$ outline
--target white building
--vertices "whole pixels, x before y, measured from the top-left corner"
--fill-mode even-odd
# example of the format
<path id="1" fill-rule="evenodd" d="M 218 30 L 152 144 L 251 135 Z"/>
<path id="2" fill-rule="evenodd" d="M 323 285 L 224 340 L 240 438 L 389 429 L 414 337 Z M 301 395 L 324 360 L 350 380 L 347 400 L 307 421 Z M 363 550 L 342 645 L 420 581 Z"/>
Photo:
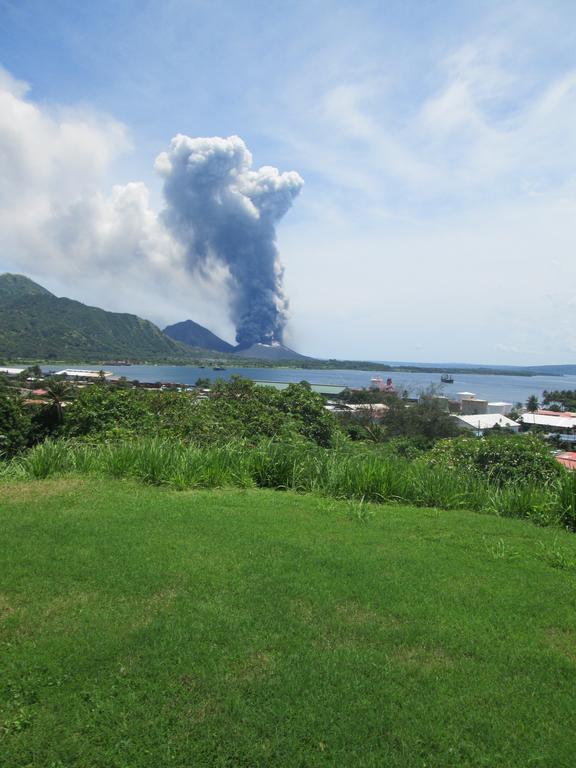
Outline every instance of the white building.
<path id="1" fill-rule="evenodd" d="M 507 415 L 511 412 L 513 408 L 513 404 L 509 402 L 501 401 L 495 401 L 491 402 L 488 402 L 488 414 L 496 414 Z"/>
<path id="2" fill-rule="evenodd" d="M 464 429 L 476 432 L 477 435 L 481 435 L 486 431 L 498 427 L 514 432 L 518 432 L 521 426 L 516 422 L 501 414 L 478 414 L 476 415 L 455 415 L 454 417 L 457 421 L 458 425 Z"/>
<path id="3" fill-rule="evenodd" d="M 55 375 L 73 379 L 100 379 L 102 375 L 106 378 L 113 376 L 112 372 L 88 370 L 74 369 L 64 369 L 55 373 Z"/>

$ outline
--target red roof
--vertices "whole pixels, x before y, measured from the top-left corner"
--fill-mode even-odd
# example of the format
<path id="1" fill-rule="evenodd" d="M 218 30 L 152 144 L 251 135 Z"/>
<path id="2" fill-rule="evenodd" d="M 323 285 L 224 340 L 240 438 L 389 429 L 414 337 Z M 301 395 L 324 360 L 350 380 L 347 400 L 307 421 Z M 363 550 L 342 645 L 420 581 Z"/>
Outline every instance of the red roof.
<path id="1" fill-rule="evenodd" d="M 576 452 L 565 452 L 556 455 L 556 459 L 567 468 L 572 470 L 576 469 Z"/>
<path id="2" fill-rule="evenodd" d="M 572 418 L 576 417 L 576 413 L 572 412 L 557 411 L 538 409 L 535 413 L 538 415 L 548 416 L 567 417 L 572 417 Z"/>

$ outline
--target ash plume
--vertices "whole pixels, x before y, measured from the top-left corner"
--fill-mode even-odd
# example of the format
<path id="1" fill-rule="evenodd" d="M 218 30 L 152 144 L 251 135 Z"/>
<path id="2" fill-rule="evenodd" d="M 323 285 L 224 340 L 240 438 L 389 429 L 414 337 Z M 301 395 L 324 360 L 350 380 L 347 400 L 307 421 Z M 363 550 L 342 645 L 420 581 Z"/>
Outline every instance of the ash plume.
<path id="1" fill-rule="evenodd" d="M 236 327 L 236 338 L 241 349 L 257 342 L 267 343 L 282 342 L 283 332 L 286 323 L 288 303 L 282 288 L 283 272 L 276 243 L 276 225 L 287 212 L 302 188 L 303 180 L 297 172 L 280 173 L 275 167 L 265 166 L 252 171 L 252 156 L 240 137 L 192 138 L 178 134 L 172 141 L 169 150 L 156 159 L 156 169 L 163 178 L 166 207 L 162 214 L 165 225 L 186 248 L 189 269 L 207 272 L 214 259 L 227 267 L 232 297 L 231 314 Z"/>

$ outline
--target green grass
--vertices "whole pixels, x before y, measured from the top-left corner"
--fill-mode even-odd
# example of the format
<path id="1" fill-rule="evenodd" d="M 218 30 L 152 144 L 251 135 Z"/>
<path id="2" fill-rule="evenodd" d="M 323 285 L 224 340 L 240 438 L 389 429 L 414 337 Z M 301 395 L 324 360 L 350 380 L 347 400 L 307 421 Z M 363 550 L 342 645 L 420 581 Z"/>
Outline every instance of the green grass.
<path id="1" fill-rule="evenodd" d="M 397 502 L 426 507 L 433 506 L 444 509 L 471 509 L 503 516 L 528 519 L 539 525 L 558 525 L 574 530 L 576 526 L 576 474 L 565 472 L 560 477 L 545 483 L 518 481 L 498 485 L 467 471 L 435 466 L 384 453 L 359 449 L 349 445 L 333 449 L 325 449 L 311 444 L 269 441 L 254 446 L 241 440 L 222 445 L 201 446 L 163 439 L 143 439 L 92 444 L 67 440 L 45 441 L 19 457 L 7 462 L 0 461 L 0 482 L 16 479 L 41 479 L 70 476 L 134 479 L 153 485 L 165 485 L 180 489 L 233 487 L 242 488 L 256 487 L 319 493 L 327 497 L 382 503 Z"/>
<path id="2" fill-rule="evenodd" d="M 262 490 L 178 491 L 125 480 L 51 479 L 0 485 L 0 765 L 12 768 L 127 768 L 275 766 L 442 767 L 573 766 L 576 743 L 573 726 L 576 679 L 576 537 L 563 531 L 478 513 L 378 505 Z"/>

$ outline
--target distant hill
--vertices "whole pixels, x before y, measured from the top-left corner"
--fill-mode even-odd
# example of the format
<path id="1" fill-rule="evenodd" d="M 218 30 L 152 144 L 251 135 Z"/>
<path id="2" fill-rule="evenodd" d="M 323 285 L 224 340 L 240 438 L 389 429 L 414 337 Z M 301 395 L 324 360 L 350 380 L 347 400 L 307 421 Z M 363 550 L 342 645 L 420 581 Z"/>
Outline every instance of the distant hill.
<path id="1" fill-rule="evenodd" d="M 95 360 L 113 359 L 144 360 L 187 359 L 204 351 L 187 347 L 167 337 L 154 324 L 135 315 L 109 312 L 66 298 L 59 298 L 23 275 L 0 274 L 0 358 L 9 359 L 21 358 L 44 359 Z"/>
<path id="2" fill-rule="evenodd" d="M 210 350 L 226 353 L 234 353 L 235 347 L 223 340 L 207 329 L 199 324 L 191 320 L 187 320 L 166 327 L 163 332 L 172 339 L 192 347 L 199 347 Z"/>

